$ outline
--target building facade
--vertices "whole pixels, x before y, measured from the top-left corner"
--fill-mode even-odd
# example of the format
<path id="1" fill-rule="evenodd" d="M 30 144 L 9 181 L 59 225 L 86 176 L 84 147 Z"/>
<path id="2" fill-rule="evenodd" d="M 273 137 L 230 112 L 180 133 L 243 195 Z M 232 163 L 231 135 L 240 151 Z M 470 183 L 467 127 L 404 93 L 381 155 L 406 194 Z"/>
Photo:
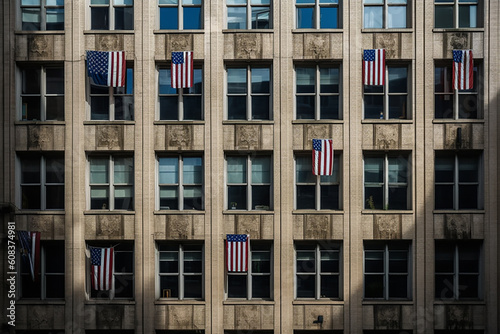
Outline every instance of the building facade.
<path id="1" fill-rule="evenodd" d="M 39 280 L 34 283 L 18 255 L 16 275 L 15 328 L 2 318 L 3 333 L 196 333 L 215 334 L 243 332 L 267 333 L 499 333 L 499 288 L 498 172 L 500 4 L 497 0 L 280 0 L 158 0 L 17 0 L 1 2 L 2 54 L 0 199 L 2 212 L 2 290 L 8 292 L 8 222 L 14 222 L 17 230 L 41 231 L 41 263 Z M 126 84 L 123 89 L 91 86 L 86 71 L 86 50 L 126 52 Z M 114 247 L 113 287 L 107 292 L 95 291 L 90 284 L 89 247 Z M 250 235 L 249 271 L 228 274 L 224 263 L 226 234 Z M 452 53 L 453 49 L 471 49 L 475 58 L 473 89 L 458 91 L 452 88 Z M 194 51 L 194 86 L 189 89 L 173 89 L 170 84 L 171 51 Z M 312 176 L 311 139 L 331 138 L 334 146 L 334 176 Z M 363 86 L 363 49 L 386 49 L 385 85 Z M 2 310 L 8 309 L 12 298 L 2 292 Z"/>

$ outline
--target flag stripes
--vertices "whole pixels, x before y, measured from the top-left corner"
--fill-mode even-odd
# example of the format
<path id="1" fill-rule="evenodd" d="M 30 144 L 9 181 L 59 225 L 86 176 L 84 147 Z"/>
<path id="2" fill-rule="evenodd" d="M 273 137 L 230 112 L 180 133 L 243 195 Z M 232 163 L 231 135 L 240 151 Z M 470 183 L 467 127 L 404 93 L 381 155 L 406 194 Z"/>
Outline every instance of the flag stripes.
<path id="1" fill-rule="evenodd" d="M 171 84 L 172 88 L 189 88 L 193 86 L 193 51 L 183 51 L 181 52 L 172 52 L 171 75 Z"/>
<path id="2" fill-rule="evenodd" d="M 90 247 L 91 263 L 91 278 L 92 286 L 94 290 L 111 290 L 112 286 L 113 272 L 113 258 L 114 248 L 100 248 Z"/>
<path id="3" fill-rule="evenodd" d="M 40 268 L 40 242 L 41 232 L 17 231 L 18 238 L 20 245 L 19 250 L 24 260 L 29 262 L 32 280 L 37 282 L 39 274 Z"/>
<path id="4" fill-rule="evenodd" d="M 99 51 L 87 51 L 87 65 L 88 75 L 92 80 L 95 85 L 114 87 L 124 87 L 126 82 L 125 78 L 126 66 L 125 51 L 113 51 L 109 52 Z"/>
<path id="5" fill-rule="evenodd" d="M 331 139 L 313 139 L 313 144 L 312 157 L 313 165 L 312 167 L 314 175 L 333 175 L 333 161 L 334 155 L 333 148 L 333 143 Z"/>
<path id="6" fill-rule="evenodd" d="M 472 50 L 453 50 L 453 86 L 455 90 L 462 90 L 473 89 L 473 59 Z"/>
<path id="7" fill-rule="evenodd" d="M 363 61 L 363 85 L 384 85 L 385 81 L 385 49 L 371 49 L 367 50 L 364 50 Z"/>
<path id="8" fill-rule="evenodd" d="M 248 269 L 249 237 L 249 235 L 240 234 L 236 235 L 232 235 L 228 234 L 226 241 L 226 254 L 227 272 L 246 272 Z"/>

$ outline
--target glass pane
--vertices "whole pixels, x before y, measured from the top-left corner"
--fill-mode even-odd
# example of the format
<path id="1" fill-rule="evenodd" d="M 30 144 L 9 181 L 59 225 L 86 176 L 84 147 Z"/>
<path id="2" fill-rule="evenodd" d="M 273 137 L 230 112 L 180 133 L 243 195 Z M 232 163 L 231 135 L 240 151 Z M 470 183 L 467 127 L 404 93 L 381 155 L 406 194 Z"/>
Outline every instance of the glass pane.
<path id="1" fill-rule="evenodd" d="M 299 273 L 313 273 L 316 271 L 315 266 L 315 251 L 297 251 L 296 254 L 296 271 Z"/>
<path id="2" fill-rule="evenodd" d="M 339 91 L 339 69 L 337 68 L 320 68 L 320 93 L 338 93 Z"/>
<path id="3" fill-rule="evenodd" d="M 270 186 L 253 186 L 252 189 L 252 209 L 259 210 L 269 210 L 270 206 Z"/>
<path id="4" fill-rule="evenodd" d="M 383 4 L 384 2 L 384 0 L 364 0 L 364 2 L 363 0 L 364 4 Z"/>
<path id="5" fill-rule="evenodd" d="M 261 183 L 270 183 L 271 181 L 270 176 L 270 162 L 271 162 L 269 157 L 256 157 L 252 159 L 252 184 Z"/>
<path id="6" fill-rule="evenodd" d="M 179 286 L 178 280 L 178 276 L 160 276 L 160 289 L 161 297 L 164 298 L 178 298 L 179 296 L 178 286 Z"/>
<path id="7" fill-rule="evenodd" d="M 125 273 L 129 273 L 133 272 L 133 265 L 134 257 L 133 252 L 125 251 L 127 252 L 121 251 L 115 251 L 114 254 L 114 271 L 117 272 Z"/>
<path id="8" fill-rule="evenodd" d="M 315 86 L 316 68 L 296 68 L 296 93 L 315 93 Z"/>
<path id="9" fill-rule="evenodd" d="M 407 4 L 407 0 L 387 0 L 387 3 L 390 4 Z"/>
<path id="10" fill-rule="evenodd" d="M 159 8 L 160 14 L 160 29 L 170 29 L 175 30 L 173 29 L 178 29 L 178 8 L 176 7 L 161 7 Z"/>
<path id="11" fill-rule="evenodd" d="M 320 298 L 339 298 L 339 277 L 336 275 L 322 275 L 321 278 L 320 294 Z"/>
<path id="12" fill-rule="evenodd" d="M 481 208 L 479 204 L 478 203 L 478 185 L 460 185 L 459 188 L 459 209 L 479 209 Z"/>
<path id="13" fill-rule="evenodd" d="M 322 185 L 320 186 L 321 192 L 321 198 L 320 209 L 325 210 L 336 210 L 340 209 L 339 204 L 339 186 L 337 185 Z"/>
<path id="14" fill-rule="evenodd" d="M 197 276 L 184 276 L 184 297 L 187 298 L 202 298 L 202 277 L 201 275 Z"/>
<path id="15" fill-rule="evenodd" d="M 247 183 L 246 168 L 246 161 L 247 161 L 246 157 L 227 157 L 227 171 L 228 183 Z"/>
<path id="16" fill-rule="evenodd" d="M 251 19 L 252 29 L 269 29 L 270 27 L 270 11 L 269 7 L 252 7 L 251 12 L 252 17 Z"/>
<path id="17" fill-rule="evenodd" d="M 270 298 L 270 284 L 271 286 L 270 276 L 252 276 L 252 298 Z"/>
<path id="18" fill-rule="evenodd" d="M 115 30 L 134 30 L 134 26 L 133 7 L 119 7 L 115 8 Z"/>
<path id="19" fill-rule="evenodd" d="M 454 182 L 454 156 L 448 157 L 435 157 L 435 182 Z"/>
<path id="20" fill-rule="evenodd" d="M 201 184 L 203 175 L 203 166 L 201 157 L 185 157 L 183 160 L 183 180 L 184 184 Z"/>
<path id="21" fill-rule="evenodd" d="M 21 183 L 40 183 L 40 158 L 21 158 Z"/>
<path id="22" fill-rule="evenodd" d="M 315 187 L 316 186 L 313 185 L 309 186 L 298 186 L 296 187 L 297 205 L 297 209 L 314 209 L 316 208 L 315 203 Z"/>
<path id="23" fill-rule="evenodd" d="M 408 67 L 388 67 L 388 78 L 389 82 L 388 86 L 389 90 L 389 93 L 407 93 L 407 77 Z"/>
<path id="24" fill-rule="evenodd" d="M 132 210 L 133 208 L 133 188 L 131 187 L 115 187 L 115 192 L 114 197 L 115 195 L 114 208 L 117 210 Z"/>
<path id="25" fill-rule="evenodd" d="M 270 252 L 268 251 L 253 251 L 251 257 L 252 255 L 252 273 L 269 273 L 271 272 L 270 263 Z"/>
<path id="26" fill-rule="evenodd" d="M 41 119 L 40 110 L 40 97 L 38 96 L 33 97 L 25 96 L 23 97 L 22 98 L 22 120 L 39 120 Z"/>
<path id="27" fill-rule="evenodd" d="M 459 8 L 459 27 L 462 28 L 476 28 L 477 26 L 477 6 L 475 5 L 460 5 Z"/>
<path id="28" fill-rule="evenodd" d="M 478 106 L 478 96 L 476 95 L 459 95 L 459 118 L 471 119 L 475 119 L 477 118 Z"/>
<path id="29" fill-rule="evenodd" d="M 64 298 L 65 286 L 65 279 L 64 275 L 46 275 L 45 278 L 45 284 L 46 298 L 55 298 L 60 299 Z"/>
<path id="30" fill-rule="evenodd" d="M 383 192 L 384 194 L 382 186 L 369 186 L 365 184 L 365 209 L 372 209 L 370 210 L 379 209 L 387 209 L 384 205 Z"/>
<path id="31" fill-rule="evenodd" d="M 296 0 L 296 3 L 299 4 L 314 4 L 316 0 Z"/>
<path id="32" fill-rule="evenodd" d="M 247 29 L 246 14 L 246 9 L 244 6 L 243 8 L 239 7 L 228 7 L 227 10 L 227 15 L 228 15 L 227 19 L 228 29 Z"/>
<path id="33" fill-rule="evenodd" d="M 40 6 L 40 1 L 42 0 L 22 0 L 21 3 L 22 6 L 27 6 L 31 5 L 38 6 L 36 5 Z"/>
<path id="34" fill-rule="evenodd" d="M 252 120 L 266 120 L 270 119 L 270 96 L 252 96 Z"/>
<path id="35" fill-rule="evenodd" d="M 435 273 L 454 273 L 454 252 L 455 246 L 448 244 L 436 243 L 435 254 Z"/>
<path id="36" fill-rule="evenodd" d="M 450 5 L 443 5 L 445 6 L 439 5 L 441 6 L 435 6 L 435 27 L 438 28 L 453 28 L 453 5 L 449 6 Z"/>
<path id="37" fill-rule="evenodd" d="M 49 30 L 64 30 L 64 9 L 62 8 L 47 8 L 46 11 L 46 29 Z"/>
<path id="38" fill-rule="evenodd" d="M 449 94 L 451 95 L 435 95 L 435 118 L 454 118 L 453 111 L 453 95 Z"/>
<path id="39" fill-rule="evenodd" d="M 41 203 L 40 186 L 21 186 L 21 208 L 24 209 L 41 209 Z"/>
<path id="40" fill-rule="evenodd" d="M 297 28 L 300 29 L 307 29 L 314 28 L 314 10 L 315 9 L 307 7 L 309 8 L 297 8 Z"/>
<path id="41" fill-rule="evenodd" d="M 174 96 L 170 97 L 161 97 L 159 98 L 160 104 L 160 120 L 177 120 L 179 119 L 178 112 L 178 98 L 177 96 Z"/>
<path id="42" fill-rule="evenodd" d="M 159 192 L 160 200 L 160 210 L 178 210 L 179 206 L 178 201 L 178 188 L 176 187 L 167 187 L 164 186 L 160 187 L 160 194 Z"/>
<path id="43" fill-rule="evenodd" d="M 383 119 L 383 109 L 384 111 L 383 104 L 384 99 L 383 95 L 366 95 L 365 93 L 364 98 L 364 118 L 367 119 Z"/>
<path id="44" fill-rule="evenodd" d="M 200 5 L 202 4 L 202 0 L 182 0 L 182 4 L 185 5 Z"/>
<path id="45" fill-rule="evenodd" d="M 436 67 L 435 70 L 435 92 L 452 92 L 452 71 L 451 67 Z"/>
<path id="46" fill-rule="evenodd" d="M 478 246 L 474 245 L 465 244 L 459 246 L 459 273 L 479 273 L 479 268 L 480 250 Z"/>
<path id="47" fill-rule="evenodd" d="M 184 14 L 183 21 L 184 29 L 201 29 L 202 27 L 202 21 L 203 19 L 202 14 L 201 7 L 185 7 L 183 10 L 183 16 Z"/>
<path id="48" fill-rule="evenodd" d="M 366 157 L 364 160 L 364 168 L 365 172 L 364 175 L 365 179 L 365 183 L 372 183 L 370 182 L 378 183 L 382 183 L 383 181 L 383 170 L 384 158 L 374 158 Z"/>
<path id="49" fill-rule="evenodd" d="M 91 99 L 91 120 L 109 120 L 109 97 L 107 96 L 92 96 Z"/>
<path id="50" fill-rule="evenodd" d="M 228 281 L 228 298 L 246 298 L 247 296 L 246 290 L 247 288 L 247 276 L 245 275 L 228 275 L 227 279 Z"/>
<path id="51" fill-rule="evenodd" d="M 479 178 L 479 162 L 477 158 L 473 157 L 460 157 L 458 165 L 459 165 L 459 182 L 478 182 Z"/>
<path id="52" fill-rule="evenodd" d="M 383 28 L 383 7 L 375 6 L 377 7 L 369 6 L 370 7 L 365 6 L 364 9 L 364 28 Z"/>
<path id="53" fill-rule="evenodd" d="M 335 273 L 339 272 L 339 252 L 335 251 L 321 251 L 321 273 Z"/>
<path id="54" fill-rule="evenodd" d="M 436 299 L 449 299 L 454 298 L 453 290 L 454 288 L 454 280 L 453 275 L 436 275 L 435 278 L 435 295 Z"/>
<path id="55" fill-rule="evenodd" d="M 202 94 L 203 92 L 203 87 L 202 83 L 203 79 L 203 74 L 202 69 L 194 69 L 193 74 L 193 86 L 189 88 L 185 88 L 184 90 L 184 94 Z"/>
<path id="56" fill-rule="evenodd" d="M 478 298 L 479 294 L 479 276 L 477 275 L 459 275 L 459 297 L 460 299 L 467 298 Z"/>
<path id="57" fill-rule="evenodd" d="M 45 269 L 46 273 L 64 273 L 65 264 L 64 259 L 64 244 L 59 242 L 56 244 L 49 244 L 44 246 L 45 250 L 45 258 L 51 260 L 45 262 Z"/>
<path id="58" fill-rule="evenodd" d="M 64 72 L 63 68 L 47 68 L 46 71 L 46 93 L 49 94 L 64 94 Z"/>
<path id="59" fill-rule="evenodd" d="M 227 68 L 228 91 L 229 94 L 247 94 L 247 72 L 246 68 Z"/>
<path id="60" fill-rule="evenodd" d="M 94 4 L 109 4 L 109 0 L 91 0 L 91 2 L 89 3 Z"/>
<path id="61" fill-rule="evenodd" d="M 159 0 L 159 4 L 178 4 L 179 2 L 179 0 Z"/>
<path id="62" fill-rule="evenodd" d="M 184 189 L 184 193 L 183 206 L 184 210 L 202 210 L 203 208 L 203 195 L 202 188 L 200 187 L 185 187 Z"/>
<path id="63" fill-rule="evenodd" d="M 171 252 L 167 252 L 163 251 L 164 252 L 160 252 L 160 273 L 178 273 L 179 271 L 179 253 L 176 251 Z"/>
<path id="64" fill-rule="evenodd" d="M 405 28 L 407 27 L 406 20 L 406 6 L 389 6 L 388 9 L 388 18 L 387 27 L 390 28 Z"/>
<path id="65" fill-rule="evenodd" d="M 319 3 L 322 4 L 338 4 L 339 2 L 339 0 L 319 0 Z"/>
<path id="66" fill-rule="evenodd" d="M 103 158 L 92 158 L 90 161 L 90 182 L 91 184 L 100 183 L 108 183 L 109 181 L 108 176 L 109 178 L 108 168 L 109 170 L 109 159 Z"/>
<path id="67" fill-rule="evenodd" d="M 94 30 L 109 30 L 109 8 L 107 7 L 92 7 L 91 10 L 91 29 Z"/>
<path id="68" fill-rule="evenodd" d="M 389 298 L 407 298 L 408 296 L 408 276 L 406 275 L 390 275 L 389 278 Z"/>
<path id="69" fill-rule="evenodd" d="M 177 93 L 176 89 L 172 88 L 171 85 L 171 69 L 167 69 L 163 68 L 159 70 L 159 94 L 177 94 Z"/>
<path id="70" fill-rule="evenodd" d="M 133 120 L 134 116 L 134 98 L 131 96 L 122 96 L 120 97 L 116 96 L 115 99 L 115 120 Z"/>
<path id="71" fill-rule="evenodd" d="M 201 273 L 202 271 L 202 253 L 197 251 L 188 251 L 184 253 L 184 272 L 187 273 Z"/>
<path id="72" fill-rule="evenodd" d="M 384 271 L 384 252 L 382 251 L 369 250 L 365 250 L 365 272 L 368 273 L 383 273 Z"/>
<path id="73" fill-rule="evenodd" d="M 64 6 L 64 0 L 46 0 L 46 5 L 49 6 Z"/>
<path id="74" fill-rule="evenodd" d="M 247 0 L 227 0 L 227 4 L 230 5 L 245 4 L 247 4 Z"/>
<path id="75" fill-rule="evenodd" d="M 46 182 L 49 183 L 64 183 L 64 159 L 62 158 L 47 158 L 46 161 Z"/>
<path id="76" fill-rule="evenodd" d="M 269 93 L 270 91 L 270 69 L 268 68 L 252 68 L 251 71 L 251 81 L 252 93 Z"/>
<path id="77" fill-rule="evenodd" d="M 22 8 L 22 30 L 28 30 L 32 31 L 35 30 L 39 30 L 41 29 L 40 20 L 41 22 L 40 8 Z"/>
<path id="78" fill-rule="evenodd" d="M 408 193 L 407 186 L 390 186 L 388 190 L 389 194 L 388 195 L 389 204 L 384 207 L 384 209 L 395 210 L 404 210 L 409 209 L 408 205 Z"/>
<path id="79" fill-rule="evenodd" d="M 114 171 L 114 184 L 133 184 L 134 179 L 133 178 L 133 173 L 134 169 L 133 166 L 133 158 L 115 158 Z"/>
<path id="80" fill-rule="evenodd" d="M 183 105 L 184 103 L 184 110 L 183 119 L 186 120 L 202 120 L 202 97 L 200 96 L 184 96 Z"/>
<path id="81" fill-rule="evenodd" d="M 408 173 L 407 168 L 408 163 L 406 158 L 402 157 L 392 158 L 388 158 L 388 165 L 389 171 L 388 175 L 389 179 L 389 183 L 408 183 Z"/>
<path id="82" fill-rule="evenodd" d="M 320 7 L 320 28 L 325 29 L 333 29 L 338 28 L 338 7 Z"/>
<path id="83" fill-rule="evenodd" d="M 269 5 L 270 4 L 270 0 L 252 0 L 250 1 L 251 5 L 267 5 L 265 4 Z"/>
<path id="84" fill-rule="evenodd" d="M 108 188 L 104 188 L 92 187 L 91 190 L 91 210 L 98 209 L 96 210 L 101 209 L 106 210 L 104 209 L 109 209 L 109 190 Z"/>
<path id="85" fill-rule="evenodd" d="M 114 5 L 133 5 L 133 0 L 113 0 Z"/>
<path id="86" fill-rule="evenodd" d="M 405 95 L 390 95 L 389 98 L 389 119 L 404 119 L 408 118 L 407 109 L 407 96 Z"/>
<path id="87" fill-rule="evenodd" d="M 64 200 L 65 198 L 64 185 L 52 186 L 48 186 L 47 184 L 46 189 L 46 209 L 53 209 L 57 210 L 64 209 Z"/>
<path id="88" fill-rule="evenodd" d="M 237 209 L 246 210 L 247 208 L 247 187 L 245 186 L 228 186 L 228 208 L 232 209 L 233 208 Z"/>
<path id="89" fill-rule="evenodd" d="M 408 252 L 406 251 L 399 251 L 391 250 L 393 251 L 389 251 L 389 272 L 392 273 L 407 273 L 408 271 Z"/>
<path id="90" fill-rule="evenodd" d="M 297 298 L 315 298 L 315 276 L 313 275 L 297 275 Z"/>
<path id="91" fill-rule="evenodd" d="M 454 205 L 453 192 L 454 186 L 452 185 L 436 185 L 435 188 L 435 208 L 436 210 L 449 209 L 454 209 Z"/>
<path id="92" fill-rule="evenodd" d="M 365 275 L 365 298 L 383 298 L 384 296 L 384 279 L 383 275 Z"/>
<path id="93" fill-rule="evenodd" d="M 299 183 L 314 183 L 316 182 L 316 178 L 312 173 L 312 158 L 309 156 L 298 156 L 300 157 L 296 157 L 296 182 Z"/>
<path id="94" fill-rule="evenodd" d="M 245 120 L 247 119 L 246 112 L 246 96 L 228 96 L 228 119 L 231 120 Z"/>
<path id="95" fill-rule="evenodd" d="M 308 96 L 296 96 L 296 118 L 299 119 L 315 119 L 315 97 L 314 95 L 310 95 Z"/>
<path id="96" fill-rule="evenodd" d="M 159 184 L 177 184 L 178 182 L 179 171 L 178 168 L 178 158 L 170 157 L 172 158 L 159 158 Z"/>
<path id="97" fill-rule="evenodd" d="M 40 88 L 40 84 L 41 70 L 38 68 L 28 68 L 30 69 L 26 69 L 22 70 L 22 94 L 40 94 L 41 89 Z"/>
<path id="98" fill-rule="evenodd" d="M 320 119 L 339 119 L 339 97 L 338 95 L 334 95 L 332 96 L 321 96 L 320 99 Z"/>
<path id="99" fill-rule="evenodd" d="M 30 274 L 26 275 L 22 275 L 21 278 L 21 285 L 22 297 L 25 298 L 34 298 L 38 299 L 42 296 L 41 295 L 40 283 L 36 282 L 33 282 L 33 281 Z"/>

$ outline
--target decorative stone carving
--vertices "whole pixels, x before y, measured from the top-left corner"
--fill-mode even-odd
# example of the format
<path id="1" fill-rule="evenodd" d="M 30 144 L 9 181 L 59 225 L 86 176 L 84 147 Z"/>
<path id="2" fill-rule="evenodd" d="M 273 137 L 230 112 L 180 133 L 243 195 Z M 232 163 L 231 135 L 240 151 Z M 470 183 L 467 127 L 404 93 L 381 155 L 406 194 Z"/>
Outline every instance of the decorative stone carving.
<path id="1" fill-rule="evenodd" d="M 168 39 L 169 43 L 167 45 L 167 56 L 168 54 L 170 58 L 171 57 L 171 53 L 172 51 L 193 50 L 193 44 L 192 35 L 186 34 L 176 34 L 168 36 L 169 40 Z"/>
<path id="2" fill-rule="evenodd" d="M 448 305 L 446 308 L 446 328 L 449 330 L 464 330 L 473 329 L 473 323 L 472 310 L 470 305 Z"/>
<path id="3" fill-rule="evenodd" d="M 375 239 L 401 239 L 401 215 L 376 215 L 374 221 L 374 229 L 373 234 Z"/>
<path id="4" fill-rule="evenodd" d="M 49 37 L 52 42 L 53 37 L 45 35 L 31 35 L 28 40 L 28 49 L 30 58 L 48 58 L 53 52 L 49 48 Z"/>
<path id="5" fill-rule="evenodd" d="M 97 148 L 112 149 L 122 149 L 123 147 L 124 128 L 120 125 L 96 125 L 96 140 Z"/>
<path id="6" fill-rule="evenodd" d="M 470 48 L 469 45 L 469 39 L 470 37 L 468 33 L 460 32 L 453 32 L 455 33 L 450 33 L 446 34 L 446 36 L 448 43 L 447 43 L 449 47 L 448 48 L 449 50 L 458 49 L 466 49 Z"/>
<path id="7" fill-rule="evenodd" d="M 191 146 L 192 138 L 192 127 L 188 125 L 174 125 L 167 127 L 167 134 L 166 139 L 167 147 L 188 148 Z"/>
<path id="8" fill-rule="evenodd" d="M 401 307 L 397 305 L 374 305 L 374 318 L 375 329 L 383 329 L 387 330 L 396 329 L 401 329 Z"/>
<path id="9" fill-rule="evenodd" d="M 445 217 L 445 238 L 450 239 L 471 239 L 471 232 L 470 219 L 469 215 L 451 214 L 446 214 Z"/>
<path id="10" fill-rule="evenodd" d="M 190 221 L 190 217 L 183 215 L 173 215 L 167 217 L 166 226 L 166 237 L 170 239 L 187 239 L 192 236 L 192 231 Z"/>
<path id="11" fill-rule="evenodd" d="M 305 125 L 305 134 L 304 138 L 305 142 L 304 143 L 304 147 L 307 149 L 312 149 L 312 139 L 326 139 L 331 138 L 330 130 L 330 126 L 326 124 L 320 125 L 315 125 L 307 124 L 309 125 Z"/>
<path id="12" fill-rule="evenodd" d="M 378 149 L 386 150 L 391 149 L 397 149 L 399 145 L 400 140 L 399 139 L 400 135 L 399 126 L 397 125 L 375 125 L 375 144 L 374 146 Z"/>
<path id="13" fill-rule="evenodd" d="M 96 322 L 97 328 L 102 329 L 122 329 L 122 322 L 124 315 L 124 307 L 121 305 L 96 305 Z"/>
<path id="14" fill-rule="evenodd" d="M 96 50 L 99 51 L 104 51 L 123 50 L 123 36 L 122 36 L 118 34 L 99 34 L 97 35 L 96 36 Z"/>
<path id="15" fill-rule="evenodd" d="M 304 229 L 305 239 L 328 239 L 330 236 L 330 221 L 329 216 L 325 215 L 305 215 L 305 227 Z"/>
<path id="16" fill-rule="evenodd" d="M 52 236 L 53 228 L 53 216 L 43 215 L 39 215 L 41 216 L 29 216 L 29 229 L 33 231 L 38 231 L 43 233 L 44 237 L 48 235 Z"/>
<path id="17" fill-rule="evenodd" d="M 249 234 L 252 239 L 260 239 L 261 231 L 260 217 L 256 215 L 239 215 L 235 216 L 235 220 L 236 230 L 238 234 Z"/>
<path id="18" fill-rule="evenodd" d="M 381 48 L 386 50 L 386 59 L 394 59 L 399 58 L 399 39 L 400 35 L 396 33 L 383 33 L 379 34 L 374 34 L 376 48 Z"/>
<path id="19" fill-rule="evenodd" d="M 259 149 L 259 143 L 261 135 L 260 134 L 260 126 L 256 125 L 238 125 L 235 127 L 236 143 L 236 149 Z"/>
<path id="20" fill-rule="evenodd" d="M 44 148 L 48 146 L 47 143 L 50 143 L 52 140 L 52 132 L 47 126 L 33 125 L 28 125 L 28 149 L 35 149 L 35 150 Z"/>
<path id="21" fill-rule="evenodd" d="M 123 221 L 121 216 L 109 215 L 99 215 L 97 219 L 97 223 L 96 234 L 97 236 L 116 237 L 123 237 Z"/>
<path id="22" fill-rule="evenodd" d="M 260 35 L 256 34 L 236 34 L 234 37 L 235 59 L 251 59 L 260 58 L 262 51 L 262 45 Z"/>
<path id="23" fill-rule="evenodd" d="M 330 50 L 329 35 L 327 34 L 313 34 L 315 35 L 306 34 L 304 38 L 304 55 L 307 57 L 311 57 L 316 59 L 325 58 L 329 58 L 329 48 Z"/>
<path id="24" fill-rule="evenodd" d="M 31 329 L 46 329 L 50 328 L 50 324 L 53 323 L 53 319 L 54 315 L 48 312 L 53 309 L 51 308 L 41 305 L 33 306 L 29 309 L 30 311 L 30 318 L 29 320 Z"/>
<path id="25" fill-rule="evenodd" d="M 235 306 L 235 329 L 260 329 L 261 323 L 261 306 L 257 305 L 246 305 L 242 306 L 238 305 L 239 306 Z"/>
<path id="26" fill-rule="evenodd" d="M 444 149 L 454 149 L 459 148 L 464 149 L 468 149 L 472 148 L 472 129 L 470 124 L 445 124 L 445 136 Z M 458 128 L 461 128 L 461 138 L 460 147 L 457 147 L 457 138 Z"/>

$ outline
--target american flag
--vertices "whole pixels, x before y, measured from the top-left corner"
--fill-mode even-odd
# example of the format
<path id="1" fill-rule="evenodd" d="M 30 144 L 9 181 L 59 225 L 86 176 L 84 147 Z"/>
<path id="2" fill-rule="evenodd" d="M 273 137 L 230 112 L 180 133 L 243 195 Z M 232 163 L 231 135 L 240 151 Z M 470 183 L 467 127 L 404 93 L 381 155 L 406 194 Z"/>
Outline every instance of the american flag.
<path id="1" fill-rule="evenodd" d="M 181 52 L 172 52 L 171 75 L 171 84 L 172 88 L 188 88 L 192 87 L 193 83 L 193 51 L 183 51 Z"/>
<path id="2" fill-rule="evenodd" d="M 41 232 L 17 231 L 18 238 L 20 245 L 19 250 L 21 254 L 24 261 L 28 261 L 30 267 L 31 275 L 33 282 L 38 280 L 40 264 L 40 240 Z"/>
<path id="3" fill-rule="evenodd" d="M 125 85 L 126 62 L 125 55 L 125 51 L 114 51 L 110 52 L 96 51 L 87 51 L 87 63 L 88 75 L 93 81 L 95 85 L 114 87 L 124 87 Z"/>
<path id="4" fill-rule="evenodd" d="M 113 256 L 114 248 L 100 248 L 90 247 L 91 267 L 91 278 L 92 286 L 94 290 L 109 290 L 112 288 L 113 268 Z"/>
<path id="5" fill-rule="evenodd" d="M 226 254 L 227 272 L 246 272 L 248 269 L 249 238 L 249 235 L 241 234 L 228 234 L 226 242 Z"/>
<path id="6" fill-rule="evenodd" d="M 472 50 L 453 50 L 453 85 L 454 89 L 459 90 L 473 89 L 473 59 Z"/>
<path id="7" fill-rule="evenodd" d="M 313 146 L 312 155 L 313 165 L 312 167 L 314 175 L 333 175 L 333 160 L 334 158 L 333 143 L 331 139 L 313 139 L 312 142 Z"/>
<path id="8" fill-rule="evenodd" d="M 364 50 L 363 63 L 363 81 L 364 85 L 384 85 L 385 81 L 385 49 L 371 49 L 367 50 Z"/>

